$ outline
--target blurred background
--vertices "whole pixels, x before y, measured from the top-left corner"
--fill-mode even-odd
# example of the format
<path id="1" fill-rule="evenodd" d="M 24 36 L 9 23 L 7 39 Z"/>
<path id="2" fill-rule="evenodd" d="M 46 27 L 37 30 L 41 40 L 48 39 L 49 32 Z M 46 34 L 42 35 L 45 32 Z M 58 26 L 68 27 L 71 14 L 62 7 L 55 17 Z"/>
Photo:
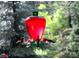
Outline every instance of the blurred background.
<path id="1" fill-rule="evenodd" d="M 3 54 L 6 54 L 4 55 L 5 57 L 8 56 L 10 58 L 57 58 L 55 57 L 60 58 L 78 58 L 79 56 L 79 1 L 6 1 L 6 2 L 4 1 L 0 1 L 0 57 L 3 57 Z M 38 16 L 43 16 L 46 20 L 46 26 L 43 37 L 50 41 L 48 45 L 43 48 L 32 47 L 26 48 L 23 44 L 23 42 L 19 42 L 18 44 L 18 41 L 21 41 L 23 37 L 23 39 L 28 39 L 29 36 L 28 35 L 26 31 L 26 30 L 25 26 L 24 21 L 27 17 L 32 16 L 32 12 L 35 10 L 38 11 Z M 54 44 L 53 42 L 54 40 Z"/>

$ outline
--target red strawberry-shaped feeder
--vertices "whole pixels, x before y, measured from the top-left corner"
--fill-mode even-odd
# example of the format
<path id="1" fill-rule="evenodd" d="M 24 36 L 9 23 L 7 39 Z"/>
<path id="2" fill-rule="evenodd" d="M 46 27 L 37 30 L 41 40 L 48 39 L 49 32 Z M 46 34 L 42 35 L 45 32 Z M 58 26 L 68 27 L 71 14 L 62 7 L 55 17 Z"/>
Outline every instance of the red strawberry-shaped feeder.
<path id="1" fill-rule="evenodd" d="M 37 14 L 33 14 L 33 16 L 27 17 L 25 20 L 25 26 L 27 31 L 29 35 L 33 40 L 37 42 L 37 46 L 39 46 L 39 41 L 41 40 L 42 36 L 44 33 L 44 32 L 46 25 L 46 21 L 44 17 L 40 17 L 36 15 L 38 14 L 35 12 Z"/>

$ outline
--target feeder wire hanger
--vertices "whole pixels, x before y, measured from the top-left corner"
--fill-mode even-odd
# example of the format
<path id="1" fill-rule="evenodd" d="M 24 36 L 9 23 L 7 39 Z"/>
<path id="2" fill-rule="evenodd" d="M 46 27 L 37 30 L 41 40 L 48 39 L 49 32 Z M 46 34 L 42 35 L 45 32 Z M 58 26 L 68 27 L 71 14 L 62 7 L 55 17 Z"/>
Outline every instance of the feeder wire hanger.
<path id="1" fill-rule="evenodd" d="M 33 1 L 34 8 L 32 10 L 33 16 L 38 16 L 38 14 L 37 5 L 35 1 Z"/>

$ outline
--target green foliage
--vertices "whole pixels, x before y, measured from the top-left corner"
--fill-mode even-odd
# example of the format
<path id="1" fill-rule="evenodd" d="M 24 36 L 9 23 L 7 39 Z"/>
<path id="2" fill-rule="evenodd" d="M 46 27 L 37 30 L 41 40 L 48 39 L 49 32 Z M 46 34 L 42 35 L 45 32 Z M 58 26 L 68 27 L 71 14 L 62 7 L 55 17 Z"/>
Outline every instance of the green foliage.
<path id="1" fill-rule="evenodd" d="M 43 9 L 47 7 L 43 4 L 39 4 L 41 5 L 37 8 L 39 9 Z"/>
<path id="2" fill-rule="evenodd" d="M 64 30 L 67 27 L 67 20 L 65 19 L 65 17 L 64 17 L 64 12 L 62 8 L 60 8 L 58 9 L 52 14 L 49 15 L 49 12 L 45 10 L 45 11 L 39 11 L 39 16 L 43 16 L 46 19 L 46 30 L 45 30 L 45 35 L 44 35 L 46 38 L 49 38 L 49 39 L 54 39 L 55 37 L 57 37 L 56 35 L 58 35 L 58 33 L 60 30 Z M 44 7 L 46 7 L 46 5 L 43 4 Z M 37 7 L 40 7 L 40 8 L 42 7 L 41 5 Z M 42 8 L 43 9 L 43 8 Z M 45 9 L 45 8 L 44 8 Z M 52 13 L 52 12 L 51 13 Z"/>
<path id="3" fill-rule="evenodd" d="M 44 56 L 42 55 L 47 55 L 48 51 L 46 50 L 44 50 L 39 48 L 35 48 L 34 51 L 36 54 L 37 55 Z"/>
<path id="4" fill-rule="evenodd" d="M 67 21 L 64 16 L 65 16 L 64 13 L 63 9 L 61 8 L 62 9 L 57 9 L 55 13 L 52 15 L 54 15 L 53 18 L 52 28 L 54 31 L 53 32 L 55 33 L 59 31 L 60 30 L 64 30 L 65 29 L 67 25 Z"/>

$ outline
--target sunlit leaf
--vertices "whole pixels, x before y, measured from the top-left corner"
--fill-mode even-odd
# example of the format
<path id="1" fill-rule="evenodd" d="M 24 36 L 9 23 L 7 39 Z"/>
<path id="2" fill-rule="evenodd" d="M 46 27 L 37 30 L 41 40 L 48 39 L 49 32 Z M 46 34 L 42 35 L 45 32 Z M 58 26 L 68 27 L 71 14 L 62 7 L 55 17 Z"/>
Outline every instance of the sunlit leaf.
<path id="1" fill-rule="evenodd" d="M 45 4 L 39 4 L 41 5 L 37 8 L 40 9 L 45 9 L 46 8 Z"/>

